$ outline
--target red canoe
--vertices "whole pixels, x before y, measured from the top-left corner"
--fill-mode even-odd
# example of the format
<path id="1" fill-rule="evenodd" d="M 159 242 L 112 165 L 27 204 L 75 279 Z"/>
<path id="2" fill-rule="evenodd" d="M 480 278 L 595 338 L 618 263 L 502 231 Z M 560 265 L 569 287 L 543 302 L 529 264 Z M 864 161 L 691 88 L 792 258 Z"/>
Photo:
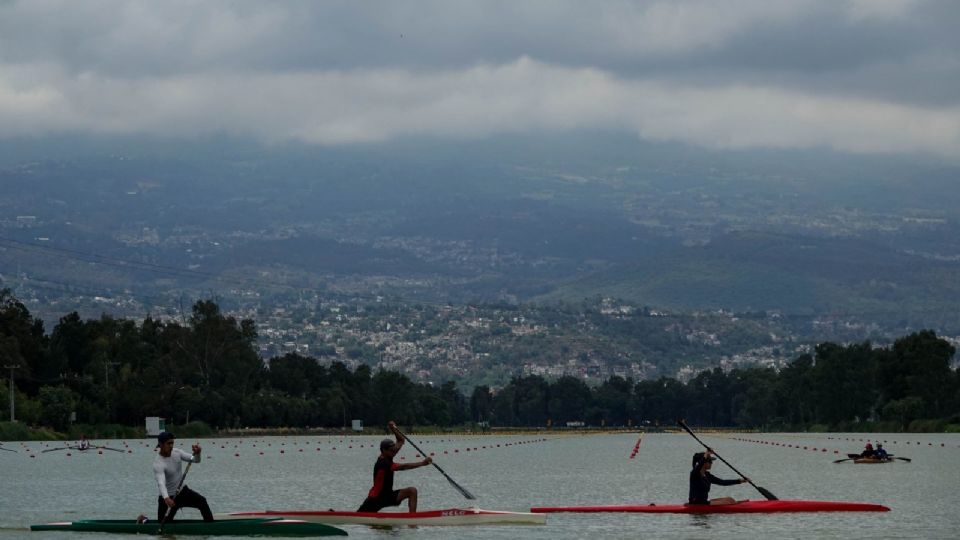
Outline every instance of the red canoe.
<path id="1" fill-rule="evenodd" d="M 580 513 L 614 512 L 637 513 L 669 513 L 692 514 L 723 513 L 777 513 L 800 512 L 881 512 L 890 511 L 888 507 L 876 504 L 847 502 L 791 500 L 759 501 L 744 501 L 728 505 L 697 505 L 677 504 L 659 505 L 655 504 L 639 505 L 576 506 L 558 507 L 531 507 L 531 513 L 558 513 L 563 512 Z"/>

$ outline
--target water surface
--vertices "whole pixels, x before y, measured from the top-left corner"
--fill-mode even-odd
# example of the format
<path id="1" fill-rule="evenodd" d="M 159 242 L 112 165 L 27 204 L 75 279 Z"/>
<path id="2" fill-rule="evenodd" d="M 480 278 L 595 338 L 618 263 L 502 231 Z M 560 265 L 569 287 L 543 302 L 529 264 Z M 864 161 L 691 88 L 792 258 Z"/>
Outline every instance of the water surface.
<path id="1" fill-rule="evenodd" d="M 699 538 L 722 539 L 762 538 L 890 539 L 960 537 L 957 459 L 960 455 L 960 434 L 899 435 L 801 434 L 705 434 L 700 437 L 737 468 L 782 499 L 814 499 L 881 503 L 893 509 L 887 513 L 846 513 L 743 515 L 552 514 L 544 526 L 421 527 L 383 530 L 360 526 L 344 526 L 352 538 L 495 538 L 555 539 L 562 538 Z M 421 509 L 479 506 L 486 509 L 528 510 L 531 506 L 684 502 L 691 455 L 702 448 L 687 434 L 651 434 L 643 436 L 636 458 L 629 459 L 640 434 L 559 435 L 547 432 L 523 436 L 413 436 L 418 445 L 433 456 L 448 474 L 478 497 L 476 502 L 466 501 L 433 467 L 397 472 L 396 487 L 418 486 Z M 204 461 L 191 469 L 186 484 L 209 499 L 214 512 L 266 509 L 356 509 L 369 489 L 380 435 L 350 437 L 274 437 L 238 439 L 178 440 L 181 448 L 198 441 L 203 447 Z M 157 490 L 152 475 L 153 441 L 97 441 L 129 452 L 39 452 L 57 443 L 4 443 L 20 453 L 0 452 L 0 538 L 121 538 L 90 533 L 29 533 L 30 524 L 83 518 L 132 519 L 140 513 L 154 516 Z M 886 440 L 889 452 L 913 460 L 884 465 L 833 464 L 847 452 L 859 452 L 865 437 Z M 729 495 L 741 499 L 763 498 L 748 484 L 730 487 L 714 486 L 711 496 Z M 737 476 L 719 461 L 713 472 L 724 479 Z M 406 461 L 419 459 L 409 444 L 400 455 Z M 200 517 L 196 510 L 186 509 L 181 517 Z"/>

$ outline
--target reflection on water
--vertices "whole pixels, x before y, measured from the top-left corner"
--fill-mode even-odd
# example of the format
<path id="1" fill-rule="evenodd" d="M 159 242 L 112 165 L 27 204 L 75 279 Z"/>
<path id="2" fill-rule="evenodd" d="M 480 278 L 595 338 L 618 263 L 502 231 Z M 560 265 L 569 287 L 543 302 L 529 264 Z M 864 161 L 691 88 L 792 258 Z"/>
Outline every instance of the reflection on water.
<path id="1" fill-rule="evenodd" d="M 835 434 L 778 434 L 720 435 L 703 434 L 701 438 L 751 479 L 783 499 L 860 501 L 887 504 L 893 511 L 885 513 L 682 515 L 658 514 L 551 514 L 545 526 L 423 527 L 384 530 L 361 526 L 343 526 L 352 537 L 372 539 L 415 538 L 419 540 L 449 538 L 552 540 L 563 538 L 691 538 L 734 539 L 768 537 L 809 538 L 956 538 L 960 529 L 955 488 L 959 479 L 954 462 L 960 454 L 960 434 L 910 435 L 911 445 L 886 443 L 889 451 L 914 461 L 880 465 L 833 464 L 837 457 L 863 446 Z M 396 472 L 395 487 L 417 486 L 420 509 L 479 506 L 488 509 L 527 510 L 532 506 L 673 503 L 685 502 L 691 455 L 702 448 L 686 434 L 648 434 L 634 459 L 629 458 L 638 436 L 634 433 L 607 435 L 558 435 L 546 432 L 538 436 L 419 436 L 417 442 L 453 478 L 479 498 L 468 502 L 432 467 Z M 346 439 L 326 437 L 286 437 L 204 440 L 204 461 L 191 469 L 189 485 L 208 499 L 215 512 L 269 509 L 356 509 L 370 487 L 380 433 Z M 22 538 L 29 524 L 76 518 L 131 518 L 154 509 L 157 490 L 152 476 L 153 442 L 128 441 L 133 452 L 67 456 L 58 452 L 40 454 L 41 442 L 26 443 L 36 457 L 23 452 L 0 454 L 0 538 Z M 710 496 L 763 499 L 751 485 L 745 484 L 731 487 L 715 486 Z M 737 437 L 830 448 L 828 453 L 747 442 Z M 31 533 L 30 540 L 64 539 L 63 533 Z M 719 461 L 714 472 L 725 479 L 737 476 Z M 417 460 L 416 451 L 404 448 L 398 462 Z M 117 537 L 85 533 L 83 540 Z M 185 449 L 195 440 L 177 441 Z M 185 517 L 199 516 L 190 508 Z M 18 442 L 5 445 L 22 449 Z M 890 434 L 887 440 L 904 440 Z"/>
<path id="2" fill-rule="evenodd" d="M 690 514 L 691 521 L 691 525 L 695 528 L 701 529 L 705 530 L 710 529 L 710 521 L 711 515 L 701 514 Z"/>

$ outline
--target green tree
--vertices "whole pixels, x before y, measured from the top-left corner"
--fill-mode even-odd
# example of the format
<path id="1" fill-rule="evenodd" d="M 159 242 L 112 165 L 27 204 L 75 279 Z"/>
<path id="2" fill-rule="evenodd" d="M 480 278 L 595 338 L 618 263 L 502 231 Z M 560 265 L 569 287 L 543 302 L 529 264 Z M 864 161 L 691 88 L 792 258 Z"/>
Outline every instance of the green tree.
<path id="1" fill-rule="evenodd" d="M 571 376 L 563 376 L 549 386 L 548 413 L 555 425 L 563 425 L 569 421 L 583 421 L 588 408 L 592 405 L 592 394 L 590 388 L 581 380 Z"/>
<path id="2" fill-rule="evenodd" d="M 813 371 L 813 379 L 815 388 L 817 419 L 822 422 L 837 425 L 866 419 L 870 417 L 878 398 L 875 383 L 876 363 L 875 354 L 869 342 L 844 346 L 831 343 L 822 343 L 816 347 L 815 364 Z"/>
<path id="3" fill-rule="evenodd" d="M 485 385 L 480 385 L 475 387 L 471 395 L 470 402 L 471 419 L 475 422 L 481 422 L 485 421 L 489 422 L 493 416 L 493 408 L 494 402 L 493 395 L 489 387 Z"/>
<path id="4" fill-rule="evenodd" d="M 41 407 L 41 420 L 44 424 L 52 427 L 57 430 L 64 431 L 69 427 L 72 413 L 76 411 L 78 397 L 73 391 L 68 388 L 60 386 L 45 386 L 40 388 L 38 396 Z"/>
<path id="5" fill-rule="evenodd" d="M 19 373 L 20 379 L 17 385 L 31 395 L 35 395 L 38 387 L 37 381 L 47 378 L 51 371 L 46 364 L 48 357 L 49 341 L 45 334 L 42 320 L 34 318 L 23 304 L 15 298 L 9 288 L 0 289 L 0 337 L 4 338 L 0 343 L 5 361 L 12 361 L 21 366 Z"/>
<path id="6" fill-rule="evenodd" d="M 902 431 L 915 419 L 919 418 L 924 409 L 924 405 L 923 401 L 920 397 L 913 396 L 891 401 L 886 404 L 882 410 L 882 417 L 885 419 L 895 421 L 899 424 L 899 429 Z"/>
<path id="7" fill-rule="evenodd" d="M 897 340 L 889 353 L 880 357 L 878 376 L 881 392 L 886 400 L 893 401 L 908 397 L 919 397 L 923 404 L 921 414 L 929 418 L 940 417 L 955 411 L 947 410 L 947 405 L 952 399 L 951 391 L 953 374 L 949 364 L 956 350 L 950 343 L 937 337 L 933 331 L 928 330 L 915 333 Z"/>
<path id="8" fill-rule="evenodd" d="M 604 422 L 610 425 L 625 425 L 636 416 L 636 406 L 633 392 L 634 382 L 630 379 L 614 376 L 603 382 L 594 392 L 594 402 L 596 406 L 596 417 L 589 420 L 593 423 Z"/>

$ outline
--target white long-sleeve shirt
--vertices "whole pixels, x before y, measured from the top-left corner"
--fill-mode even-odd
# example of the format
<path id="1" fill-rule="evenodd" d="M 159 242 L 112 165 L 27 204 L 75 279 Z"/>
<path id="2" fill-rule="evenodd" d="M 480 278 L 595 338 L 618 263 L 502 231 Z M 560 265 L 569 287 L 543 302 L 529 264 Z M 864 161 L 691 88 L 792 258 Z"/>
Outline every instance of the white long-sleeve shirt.
<path id="1" fill-rule="evenodd" d="M 178 448 L 173 448 L 169 457 L 164 457 L 158 454 L 153 464 L 153 468 L 161 497 L 166 498 L 175 494 L 182 475 L 182 462 L 186 462 L 199 463 L 201 459 L 199 455 L 193 455 Z"/>

